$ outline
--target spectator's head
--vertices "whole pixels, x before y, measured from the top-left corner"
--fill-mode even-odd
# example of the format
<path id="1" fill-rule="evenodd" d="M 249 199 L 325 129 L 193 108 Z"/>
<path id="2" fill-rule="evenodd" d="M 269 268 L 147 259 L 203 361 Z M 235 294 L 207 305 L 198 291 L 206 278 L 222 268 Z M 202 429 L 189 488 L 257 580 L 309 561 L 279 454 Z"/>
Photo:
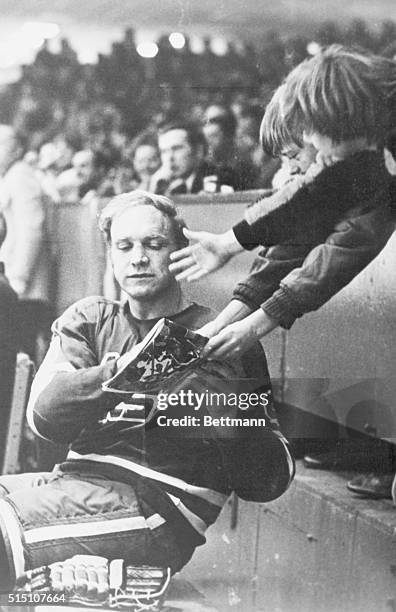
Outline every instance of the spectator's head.
<path id="1" fill-rule="evenodd" d="M 394 105 L 396 74 L 396 64 L 384 58 L 365 52 L 346 48 L 339 45 L 332 45 L 299 65 L 288 75 L 284 83 L 275 95 L 282 108 L 278 111 L 285 132 L 289 133 L 297 144 L 305 137 L 325 156 L 331 156 L 346 143 L 379 144 L 383 141 L 394 120 Z M 271 146 L 271 135 L 264 134 L 264 139 Z"/>
<path id="2" fill-rule="evenodd" d="M 73 143 L 69 142 L 68 138 L 60 135 L 54 139 L 54 143 L 58 152 L 58 156 L 56 164 L 57 170 L 61 171 L 71 166 L 73 156 L 76 150 L 80 148 Z"/>
<path id="3" fill-rule="evenodd" d="M 12 126 L 4 124 L 0 124 L 0 174 L 4 174 L 11 165 L 18 159 L 22 157 L 24 150 L 22 139 L 17 132 Z"/>
<path id="4" fill-rule="evenodd" d="M 314 163 L 316 158 L 317 152 L 316 148 L 311 143 L 305 143 L 300 147 L 293 145 L 289 145 L 289 147 L 285 147 L 281 152 L 282 165 L 287 168 L 288 175 L 305 174 L 312 163 Z"/>
<path id="5" fill-rule="evenodd" d="M 200 129 L 194 124 L 179 122 L 173 122 L 160 128 L 158 139 L 162 165 L 164 169 L 169 175 L 171 179 L 185 179 L 195 172 L 204 158 L 206 152 L 205 139 Z"/>
<path id="6" fill-rule="evenodd" d="M 39 156 L 38 155 L 37 151 L 33 150 L 27 150 L 23 158 L 24 161 L 30 166 L 35 169 L 38 167 Z"/>
<path id="7" fill-rule="evenodd" d="M 98 225 L 105 235 L 110 251 L 115 277 L 123 290 L 134 300 L 147 302 L 165 297 L 176 288 L 177 283 L 168 270 L 170 253 L 186 245 L 187 241 L 183 234 L 184 223 L 178 218 L 176 209 L 172 201 L 163 196 L 156 195 L 141 190 L 137 190 L 114 197 L 102 212 Z"/>
<path id="8" fill-rule="evenodd" d="M 88 149 L 89 150 L 82 150 L 75 153 L 72 160 L 72 164 L 76 174 L 77 179 L 79 184 L 83 185 L 91 182 L 94 176 L 95 172 L 95 156 L 93 151 Z"/>
<path id="9" fill-rule="evenodd" d="M 137 137 L 132 143 L 131 149 L 128 153 L 128 157 L 132 162 L 134 171 L 141 178 L 148 177 L 154 174 L 159 168 L 161 164 L 161 161 L 157 138 L 153 135 L 149 134 L 144 134 Z"/>
<path id="10" fill-rule="evenodd" d="M 50 170 L 58 171 L 58 162 L 61 156 L 60 152 L 54 143 L 50 142 L 42 145 L 40 149 L 38 162 L 38 166 L 41 170 L 45 171 Z"/>
<path id="11" fill-rule="evenodd" d="M 95 189 L 112 166 L 112 160 L 105 154 L 99 151 L 94 151 L 90 149 L 79 151 L 73 156 L 72 164 L 75 171 L 78 183 L 79 186 L 91 189 Z"/>
<path id="12" fill-rule="evenodd" d="M 210 104 L 205 110 L 204 114 L 204 118 L 205 122 L 210 120 L 228 116 L 229 112 L 229 108 L 221 104 L 216 104 Z"/>
<path id="13" fill-rule="evenodd" d="M 231 110 L 224 107 L 219 107 L 218 108 L 223 108 L 223 112 L 218 114 L 206 112 L 206 120 L 203 129 L 204 134 L 208 147 L 210 157 L 221 162 L 224 156 L 228 157 L 230 150 L 233 146 L 236 128 L 236 120 Z M 217 108 L 215 107 L 208 107 L 211 108 Z"/>
<path id="14" fill-rule="evenodd" d="M 248 155 L 252 153 L 257 148 L 259 140 L 259 132 L 261 120 L 262 120 L 263 112 L 262 108 L 258 106 L 250 106 L 244 108 L 239 115 L 237 125 L 235 139 L 236 145 L 240 153 Z"/>
<path id="15" fill-rule="evenodd" d="M 0 211 L 0 247 L 1 247 L 5 239 L 7 231 L 6 222 L 3 214 Z"/>

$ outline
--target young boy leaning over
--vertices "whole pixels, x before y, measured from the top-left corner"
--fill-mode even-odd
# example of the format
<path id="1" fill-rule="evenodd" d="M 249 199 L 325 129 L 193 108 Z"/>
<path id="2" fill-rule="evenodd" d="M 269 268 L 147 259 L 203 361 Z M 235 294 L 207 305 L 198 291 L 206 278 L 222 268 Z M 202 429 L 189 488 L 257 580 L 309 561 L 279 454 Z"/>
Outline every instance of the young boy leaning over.
<path id="1" fill-rule="evenodd" d="M 206 355 L 217 358 L 245 352 L 253 343 L 279 325 L 288 329 L 297 317 L 320 307 L 356 276 L 383 249 L 393 230 L 391 177 L 384 164 L 383 142 L 394 121 L 392 101 L 396 88 L 396 64 L 386 59 L 333 45 L 295 68 L 276 92 L 266 111 L 261 128 L 261 137 L 264 148 L 274 154 L 279 154 L 292 143 L 302 146 L 303 142 L 314 145 L 318 152 L 316 161 L 303 176 L 298 176 L 272 195 L 260 200 L 248 208 L 244 219 L 227 232 L 219 235 L 205 232 L 185 232 L 196 243 L 172 255 L 174 262 L 170 268 L 181 278 L 194 280 L 222 266 L 236 253 L 262 245 L 265 249 L 255 263 L 247 279 L 238 284 L 234 292 L 234 298 L 215 320 L 199 331 L 211 338 L 206 348 Z"/>

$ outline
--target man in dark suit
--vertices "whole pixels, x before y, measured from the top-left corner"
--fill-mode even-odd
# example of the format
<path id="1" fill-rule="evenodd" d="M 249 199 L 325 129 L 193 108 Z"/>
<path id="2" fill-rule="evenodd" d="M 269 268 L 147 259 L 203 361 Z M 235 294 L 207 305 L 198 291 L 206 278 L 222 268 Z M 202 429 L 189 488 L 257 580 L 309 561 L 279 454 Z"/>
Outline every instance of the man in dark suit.
<path id="1" fill-rule="evenodd" d="M 225 167 L 220 169 L 213 164 L 205 161 L 206 149 L 206 142 L 203 134 L 198 126 L 185 122 L 175 122 L 163 126 L 160 130 L 158 138 L 162 164 L 160 169 L 153 175 L 151 189 L 156 193 L 169 196 L 178 194 L 193 193 L 198 193 L 203 190 L 208 191 L 220 191 L 221 185 L 226 185 L 235 189 L 236 179 L 234 172 L 230 169 Z"/>

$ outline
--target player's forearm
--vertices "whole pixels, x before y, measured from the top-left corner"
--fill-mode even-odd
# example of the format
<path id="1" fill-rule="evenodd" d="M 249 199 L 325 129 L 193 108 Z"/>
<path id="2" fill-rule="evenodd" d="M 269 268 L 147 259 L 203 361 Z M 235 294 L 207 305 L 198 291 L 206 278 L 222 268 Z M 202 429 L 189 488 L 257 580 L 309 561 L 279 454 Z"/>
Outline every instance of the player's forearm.
<path id="1" fill-rule="evenodd" d="M 107 363 L 102 365 L 87 368 L 70 372 L 57 372 L 45 387 L 37 396 L 32 406 L 32 415 L 34 428 L 40 436 L 53 441 L 66 443 L 74 440 L 82 429 L 103 416 L 107 410 L 120 401 L 116 396 L 103 392 L 101 387 L 103 382 L 113 374 L 113 363 Z"/>

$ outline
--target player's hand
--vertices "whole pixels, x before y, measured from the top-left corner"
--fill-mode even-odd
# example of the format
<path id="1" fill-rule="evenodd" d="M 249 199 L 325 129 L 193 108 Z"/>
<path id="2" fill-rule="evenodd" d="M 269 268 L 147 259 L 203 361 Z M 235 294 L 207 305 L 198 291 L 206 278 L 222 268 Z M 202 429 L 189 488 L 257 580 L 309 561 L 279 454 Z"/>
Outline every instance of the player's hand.
<path id="1" fill-rule="evenodd" d="M 192 231 L 183 229 L 185 236 L 190 240 L 194 241 L 194 244 L 174 252 L 170 256 L 172 262 L 169 267 L 170 271 L 175 275 L 176 280 L 181 280 L 194 281 L 222 267 L 231 258 L 234 253 L 229 236 L 229 232 L 222 234 L 217 234 L 201 231 Z"/>
<path id="2" fill-rule="evenodd" d="M 256 331 L 245 318 L 244 320 L 232 323 L 213 336 L 205 346 L 202 352 L 202 357 L 212 359 L 230 359 L 239 357 L 243 354 L 257 342 L 258 338 Z"/>

